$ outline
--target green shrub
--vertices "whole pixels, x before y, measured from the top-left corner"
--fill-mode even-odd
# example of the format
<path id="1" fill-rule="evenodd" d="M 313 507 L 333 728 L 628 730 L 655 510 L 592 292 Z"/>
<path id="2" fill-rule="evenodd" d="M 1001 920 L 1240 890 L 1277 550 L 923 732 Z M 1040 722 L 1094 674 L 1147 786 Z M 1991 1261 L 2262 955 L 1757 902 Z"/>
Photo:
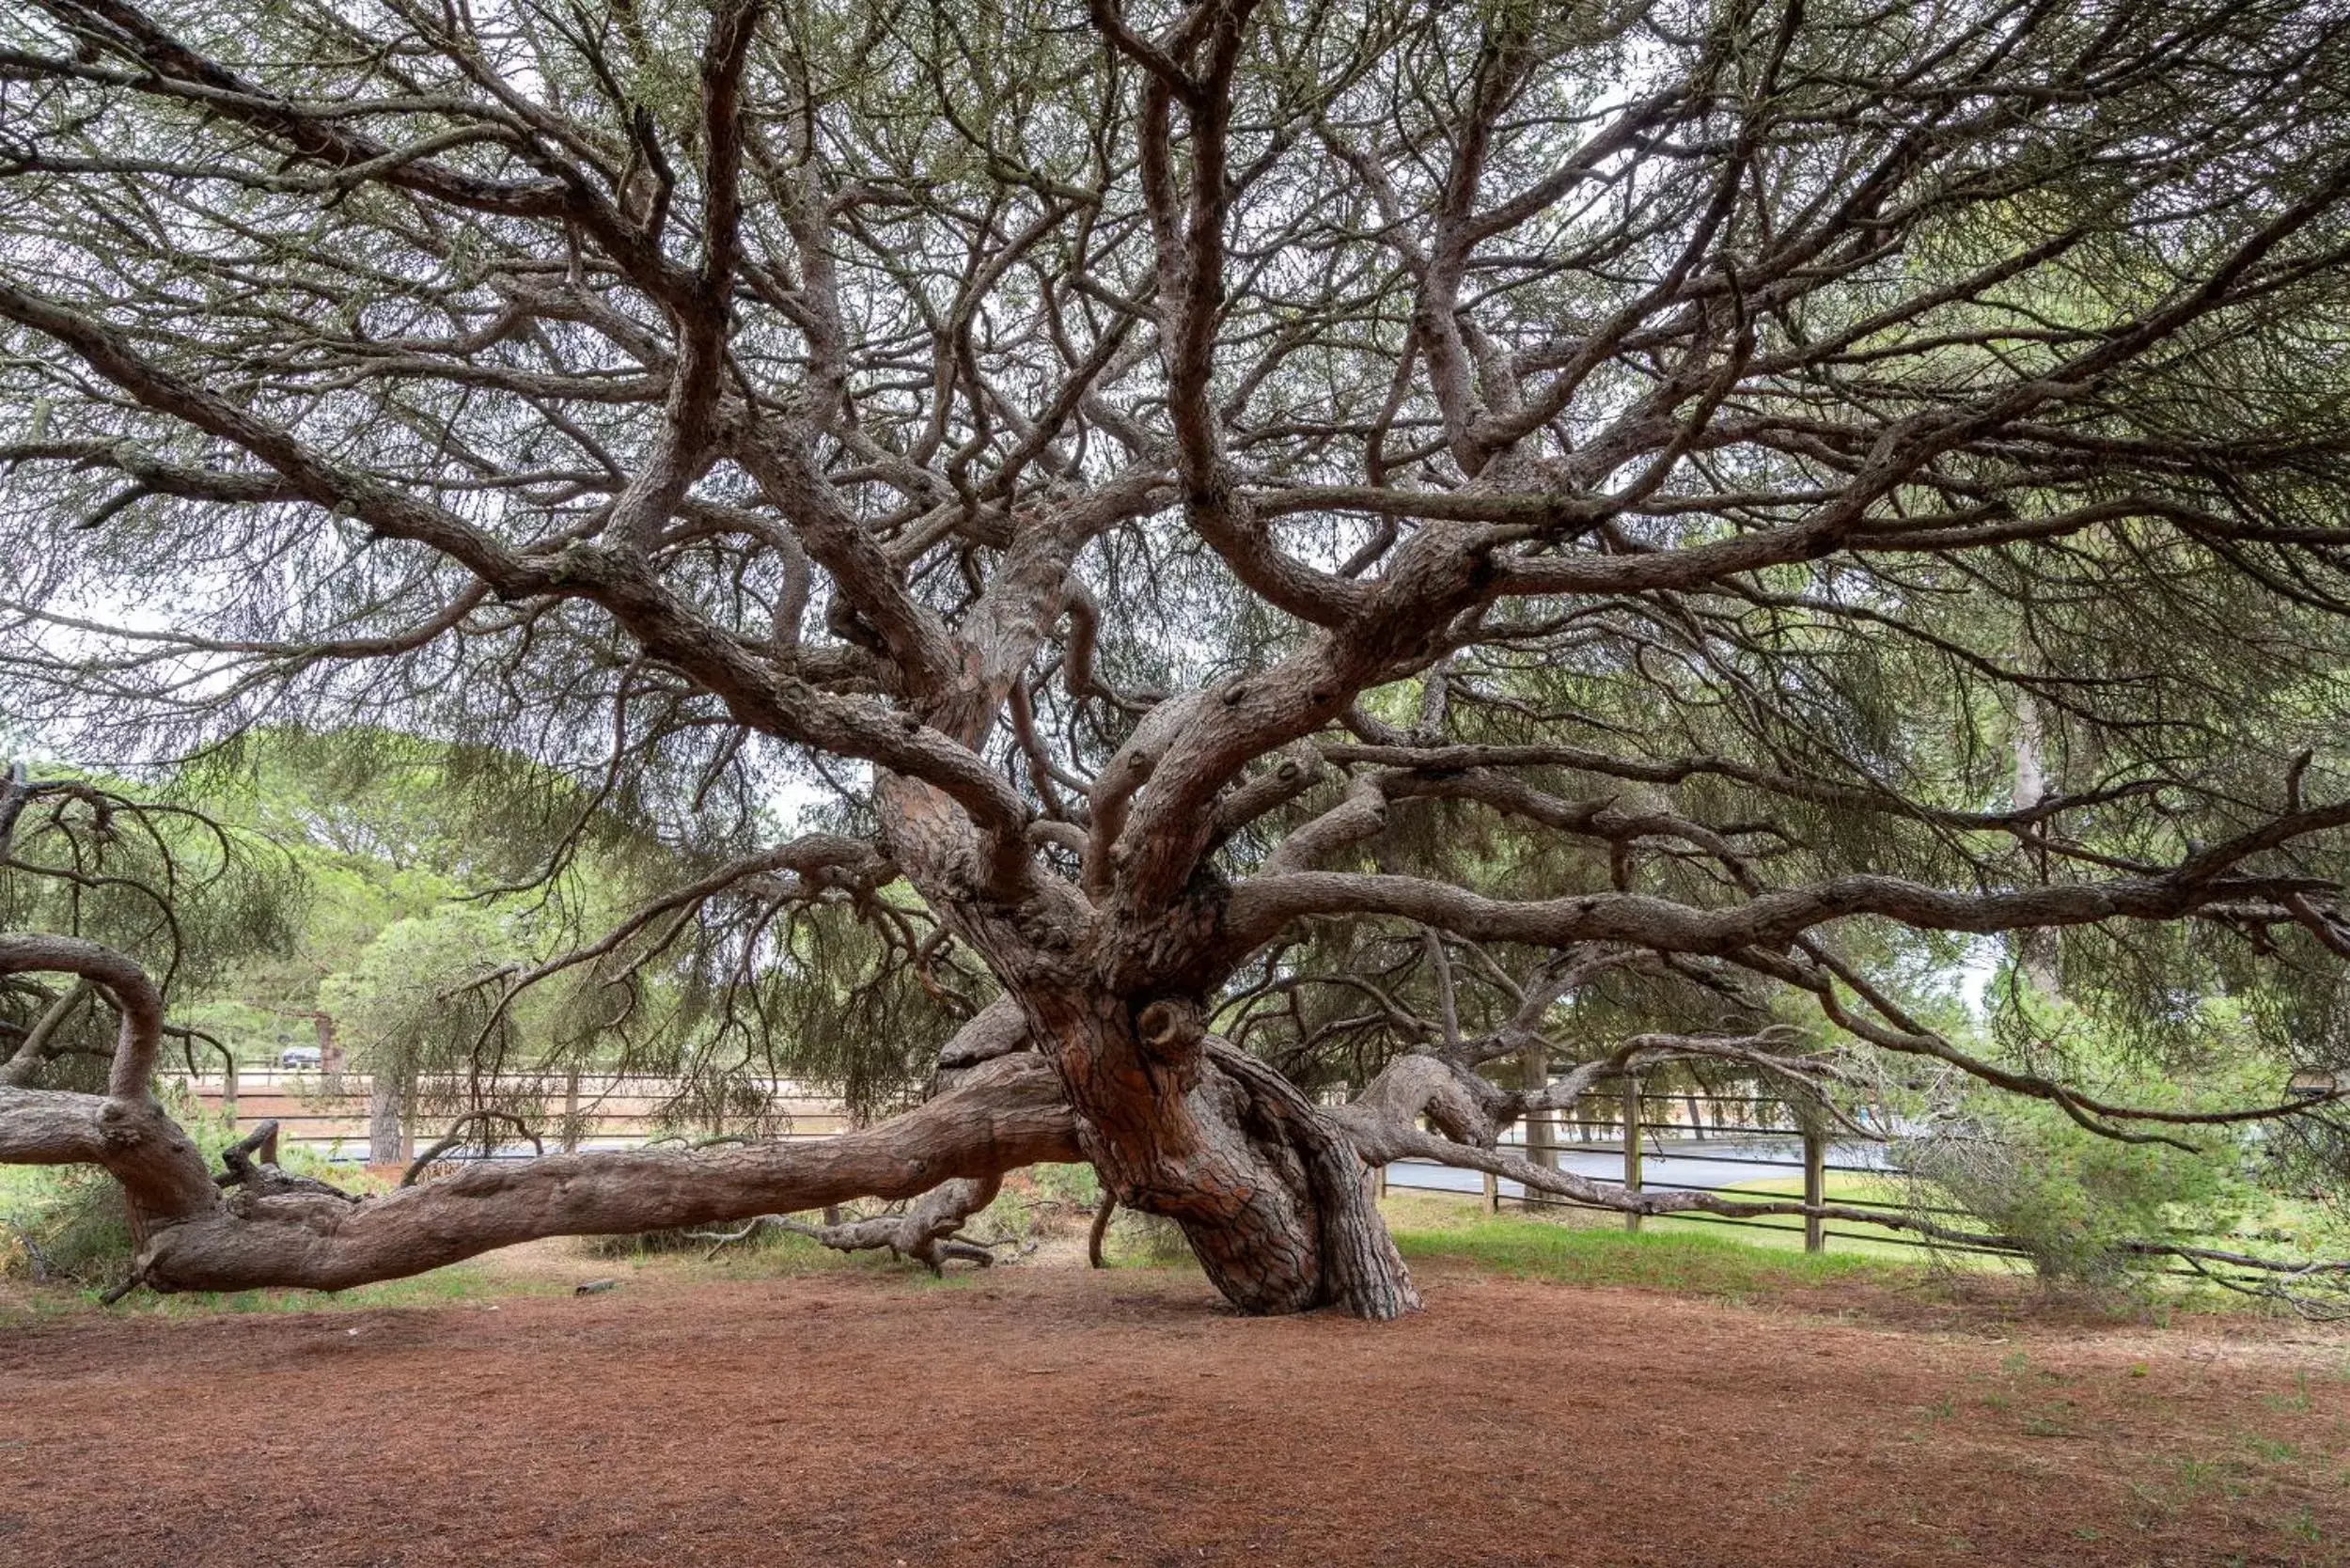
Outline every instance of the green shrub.
<path id="1" fill-rule="evenodd" d="M 1902 1167 L 1922 1182 L 1928 1199 L 1939 1198 L 2019 1245 L 2043 1278 L 2107 1287 L 2129 1284 L 2169 1266 L 2168 1260 L 2129 1250 L 2131 1241 L 2178 1242 L 2224 1236 L 2266 1200 L 2243 1172 L 2246 1161 L 2241 1140 L 2224 1129 L 2194 1128 L 2199 1152 L 2159 1143 L 2121 1141 L 2091 1133 L 2052 1105 L 1983 1095 L 1970 1100 L 1965 1115 L 1930 1135 L 1906 1140 L 1895 1151 Z M 2138 1085 L 2137 1104 L 2178 1103 L 2185 1097 L 2162 1086 Z"/>
<path id="2" fill-rule="evenodd" d="M 127 1272 L 132 1251 L 127 1215 L 118 1185 L 105 1172 L 87 1167 L 0 1167 L 0 1276 L 57 1278 L 86 1284 L 112 1283 Z"/>
<path id="3" fill-rule="evenodd" d="M 995 1200 L 967 1221 L 962 1234 L 971 1240 L 1033 1242 L 1086 1223 L 1099 1200 L 1100 1184 L 1089 1165 L 1040 1165 L 1007 1173 Z"/>

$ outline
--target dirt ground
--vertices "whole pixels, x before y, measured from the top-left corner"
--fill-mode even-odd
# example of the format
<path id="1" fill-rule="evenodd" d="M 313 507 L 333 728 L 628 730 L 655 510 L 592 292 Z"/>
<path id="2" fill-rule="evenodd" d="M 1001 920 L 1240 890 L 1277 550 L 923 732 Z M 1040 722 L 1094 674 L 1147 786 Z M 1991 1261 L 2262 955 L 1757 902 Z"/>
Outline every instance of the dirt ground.
<path id="1" fill-rule="evenodd" d="M 1430 1309 L 1400 1325 L 1230 1317 L 1190 1272 L 1018 1267 L 940 1288 L 879 1269 L 712 1284 L 638 1277 L 613 1292 L 383 1309 L 113 1318 L 82 1311 L 0 1327 L 0 1563 L 143 1565 L 932 1564 L 1525 1564 L 2329 1563 L 2350 1561 L 2350 1341 L 2278 1323 L 2232 1329 L 2013 1321 L 1862 1293 L 1751 1306 L 1422 1269 Z"/>

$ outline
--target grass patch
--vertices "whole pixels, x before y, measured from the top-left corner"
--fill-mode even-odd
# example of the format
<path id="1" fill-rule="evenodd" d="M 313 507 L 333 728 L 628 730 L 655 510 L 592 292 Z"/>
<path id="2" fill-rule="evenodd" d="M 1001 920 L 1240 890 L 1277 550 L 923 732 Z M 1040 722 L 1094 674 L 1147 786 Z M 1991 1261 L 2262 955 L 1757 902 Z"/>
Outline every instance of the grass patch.
<path id="1" fill-rule="evenodd" d="M 98 1288 L 38 1287 L 23 1290 L 14 1303 L 0 1303 L 0 1322 L 89 1312 L 124 1316 L 178 1319 L 233 1314 L 361 1310 L 407 1307 L 436 1307 L 478 1300 L 568 1294 L 570 1284 L 464 1262 L 409 1278 L 333 1292 L 286 1288 L 159 1294 L 139 1291 L 111 1309 L 102 1306 Z"/>
<path id="2" fill-rule="evenodd" d="M 878 1254 L 841 1254 L 805 1237 L 769 1231 L 754 1245 L 730 1247 L 714 1260 L 705 1261 L 698 1250 L 623 1252 L 598 1247 L 605 1238 L 572 1238 L 518 1259 L 494 1253 L 417 1275 L 331 1293 L 290 1288 L 160 1294 L 141 1290 L 111 1309 L 102 1306 L 99 1287 L 64 1284 L 21 1285 L 0 1294 L 0 1324 L 84 1313 L 182 1319 L 221 1315 L 446 1307 L 571 1294 L 580 1283 L 604 1278 L 629 1284 L 779 1278 L 850 1268 L 901 1272 L 910 1282 L 932 1283 L 926 1272 Z"/>
<path id="3" fill-rule="evenodd" d="M 1760 1246 L 1731 1234 L 1651 1225 L 1636 1234 L 1618 1228 L 1561 1223 L 1545 1217 L 1482 1214 L 1475 1202 L 1390 1196 L 1384 1207 L 1399 1247 L 1407 1260 L 1452 1262 L 1513 1278 L 1557 1279 L 1590 1285 L 1632 1285 L 1713 1296 L 1743 1296 L 1773 1290 L 1811 1287 L 1861 1278 L 1879 1280 L 1913 1278 L 1920 1272 L 1914 1263 L 1856 1253 L 1810 1254 Z"/>
<path id="4" fill-rule="evenodd" d="M 1938 1267 L 2014 1274 L 2030 1272 L 2026 1260 L 1948 1248 L 1927 1249 L 1887 1233 L 1883 1239 L 1855 1230 L 1858 1222 L 1830 1221 L 1827 1252 L 1915 1263 L 1931 1254 Z M 1801 1215 L 1770 1215 L 1731 1225 L 1705 1218 L 1659 1216 L 1644 1220 L 1644 1231 L 1705 1233 L 1739 1239 L 1751 1246 L 1795 1250 L 1802 1249 L 1804 1221 Z M 1823 1194 L 1827 1203 L 1868 1204 L 1900 1203 L 1907 1195 L 1906 1184 L 1897 1178 L 1853 1172 L 1827 1172 Z M 1756 1199 L 1802 1198 L 1801 1175 L 1736 1184 L 1720 1195 L 1733 1200 L 1749 1195 Z M 1939 1215 L 1941 1222 L 1962 1230 L 1971 1228 L 1964 1215 Z"/>
<path id="5" fill-rule="evenodd" d="M 1381 1204 L 1405 1258 L 1453 1262 L 1518 1278 L 1546 1278 L 1589 1284 L 1631 1284 L 1704 1295 L 1733 1296 L 1856 1279 L 1912 1286 L 1934 1278 L 1955 1285 L 1958 1278 L 2031 1280 L 2032 1271 L 2027 1260 L 1832 1237 L 1823 1254 L 1805 1253 L 1799 1215 L 1790 1227 L 1729 1226 L 1649 1215 L 1637 1234 L 1623 1230 L 1621 1215 L 1567 1207 L 1524 1210 L 1512 1199 L 1502 1215 L 1487 1214 L 1481 1198 L 1391 1192 Z M 2073 1308 L 2170 1322 L 2173 1314 L 2280 1316 L 2289 1309 L 2187 1278 L 2165 1278 L 2131 1291 L 2073 1292 L 2064 1297 Z"/>

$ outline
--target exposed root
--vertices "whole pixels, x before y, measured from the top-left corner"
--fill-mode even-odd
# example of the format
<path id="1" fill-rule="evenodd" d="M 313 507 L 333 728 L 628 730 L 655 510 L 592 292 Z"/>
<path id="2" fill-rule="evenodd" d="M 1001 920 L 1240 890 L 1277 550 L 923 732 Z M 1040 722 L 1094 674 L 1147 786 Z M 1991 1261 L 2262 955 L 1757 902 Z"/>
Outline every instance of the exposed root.
<path id="1" fill-rule="evenodd" d="M 1100 1269 L 1106 1267 L 1104 1249 L 1106 1232 L 1118 1207 L 1115 1194 L 1104 1188 L 1089 1226 L 1087 1252 L 1089 1267 Z"/>
<path id="2" fill-rule="evenodd" d="M 688 1231 L 689 1236 L 713 1242 L 704 1260 L 714 1258 L 726 1247 L 748 1240 L 762 1228 L 771 1227 L 805 1236 L 840 1251 L 885 1250 L 918 1262 L 939 1275 L 948 1261 L 964 1261 L 985 1267 L 995 1262 L 995 1248 L 1010 1243 L 972 1241 L 955 1234 L 968 1217 L 992 1201 L 1000 1184 L 1000 1177 L 952 1180 L 923 1195 L 903 1212 L 815 1225 L 776 1214 L 756 1217 L 731 1231 Z"/>

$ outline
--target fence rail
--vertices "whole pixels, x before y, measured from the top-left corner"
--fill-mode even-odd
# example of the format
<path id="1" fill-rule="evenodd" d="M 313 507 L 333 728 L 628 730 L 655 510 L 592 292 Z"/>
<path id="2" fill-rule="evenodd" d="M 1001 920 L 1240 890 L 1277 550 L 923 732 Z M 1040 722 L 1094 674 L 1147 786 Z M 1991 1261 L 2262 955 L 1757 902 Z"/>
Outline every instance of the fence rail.
<path id="1" fill-rule="evenodd" d="M 1704 1193 L 1734 1200 L 1765 1201 L 1784 1196 L 1816 1207 L 1829 1201 L 1825 1187 L 1831 1175 L 1891 1177 L 1879 1145 L 1851 1137 L 1837 1142 L 1818 1124 L 1808 1124 L 1792 1103 L 1771 1096 L 1660 1093 L 1629 1087 L 1617 1092 L 1586 1096 L 1562 1115 L 1553 1113 L 1500 1145 L 1501 1151 L 1620 1191 Z M 1428 1162 L 1404 1161 L 1386 1167 L 1382 1183 L 1387 1189 L 1480 1194 L 1496 1213 L 1506 1198 L 1529 1209 L 1564 1209 L 1622 1215 L 1628 1229 L 1639 1230 L 1644 1215 Z M 1806 1250 L 1820 1251 L 1833 1239 L 1862 1240 L 1906 1247 L 2011 1255 L 2002 1249 L 1937 1241 L 1893 1230 L 1871 1233 L 1839 1227 L 1820 1215 L 1732 1215 L 1686 1209 L 1660 1218 L 1803 1235 Z M 1839 1207 L 1965 1220 L 1965 1211 L 1879 1198 L 1840 1195 L 1832 1200 Z M 1754 1189 L 1762 1172 L 1780 1171 L 1800 1181 L 1800 1191 L 1779 1194 Z"/>
<path id="2" fill-rule="evenodd" d="M 1602 1186 L 1650 1192 L 1700 1192 L 1738 1200 L 1766 1200 L 1778 1196 L 1734 1179 L 1748 1170 L 1777 1170 L 1803 1179 L 1802 1201 L 1934 1219 L 1962 1230 L 1981 1222 L 1963 1208 L 1902 1200 L 1825 1194 L 1826 1178 L 1836 1174 L 1896 1178 L 1882 1143 L 1852 1138 L 1833 1140 L 1818 1126 L 1805 1127 L 1791 1103 L 1761 1096 L 1702 1097 L 1694 1106 L 1684 1096 L 1626 1093 L 1589 1097 L 1574 1109 L 1595 1114 L 1558 1117 L 1530 1130 L 1538 1137 L 1504 1140 L 1498 1148 L 1537 1164 L 1552 1164 Z M 1806 1251 L 1822 1251 L 1832 1239 L 2022 1262 L 2018 1248 L 1937 1239 L 1895 1229 L 1858 1231 L 1816 1215 L 1731 1215 L 1687 1210 L 1654 1218 L 1804 1235 Z M 1425 1161 L 1400 1161 L 1381 1171 L 1382 1189 L 1479 1195 L 1493 1213 L 1507 1200 L 1529 1210 L 1554 1209 L 1617 1214 L 1636 1231 L 1643 1217 L 1606 1205 L 1525 1188 L 1516 1182 Z M 2268 1276 L 2208 1262 L 2198 1267 L 2175 1262 L 2163 1273 L 2264 1288 L 2274 1284 Z M 1688 1111 L 1686 1120 L 1651 1117 L 1652 1104 Z M 1559 1129 L 1580 1130 L 1578 1138 L 1559 1138 Z"/>
<path id="3" fill-rule="evenodd" d="M 403 1163 L 453 1121 L 458 1111 L 417 1113 L 415 1105 L 464 1105 L 470 1098 L 462 1080 L 428 1080 L 409 1087 L 387 1107 L 374 1104 L 374 1083 L 367 1073 L 345 1072 L 335 1075 L 314 1069 L 241 1071 L 232 1085 L 222 1074 L 164 1075 L 207 1109 L 239 1125 L 275 1120 L 282 1143 L 306 1148 L 331 1160 L 359 1162 L 370 1157 L 379 1114 L 389 1114 L 397 1122 L 397 1158 Z M 688 1087 L 678 1080 L 632 1074 L 583 1074 L 576 1082 L 559 1078 L 539 1085 L 543 1092 L 524 1098 L 525 1107 L 535 1106 L 534 1128 L 549 1144 L 572 1149 L 633 1147 L 686 1132 L 667 1112 Z M 753 1131 L 762 1137 L 812 1138 L 833 1136 L 850 1122 L 844 1106 L 818 1088 L 790 1080 L 747 1080 L 737 1085 L 742 1099 L 727 1113 L 703 1119 L 691 1129 L 703 1136 Z M 513 1152 L 471 1146 L 449 1153 L 452 1160 L 491 1157 Z M 511 1093 L 494 1097 L 494 1108 L 509 1109 Z"/>

